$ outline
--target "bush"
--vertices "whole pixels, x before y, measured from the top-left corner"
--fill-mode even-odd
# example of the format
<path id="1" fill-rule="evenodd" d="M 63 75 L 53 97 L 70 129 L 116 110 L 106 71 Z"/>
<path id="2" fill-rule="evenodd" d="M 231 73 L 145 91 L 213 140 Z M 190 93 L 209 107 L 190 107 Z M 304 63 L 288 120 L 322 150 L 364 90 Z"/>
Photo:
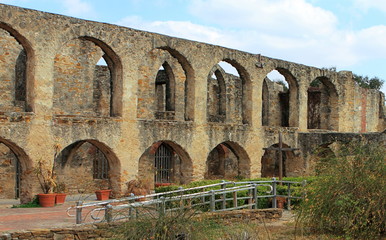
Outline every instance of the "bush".
<path id="1" fill-rule="evenodd" d="M 126 222 L 116 228 L 112 229 L 114 239 L 128 239 L 132 240 L 155 239 L 186 239 L 182 238 L 190 233 L 190 222 L 195 214 L 195 211 L 186 210 L 167 212 L 164 214 L 157 214 L 156 209 L 149 208 L 145 209 L 140 210 L 146 213 L 141 217 Z"/>
<path id="2" fill-rule="evenodd" d="M 39 203 L 38 198 L 36 195 L 31 202 L 23 204 L 15 205 L 12 206 L 12 208 L 34 208 L 41 207 Z"/>
<path id="3" fill-rule="evenodd" d="M 358 143 L 353 143 L 342 146 L 339 153 L 335 156 L 321 160 L 317 168 L 319 172 L 320 176 L 314 181 L 306 187 L 307 192 L 307 196 L 301 207 L 299 220 L 307 227 L 317 232 L 333 233 L 350 237 L 359 238 L 374 239 L 385 233 L 385 199 L 386 193 L 385 182 L 386 176 L 385 161 L 386 151 L 384 146 Z"/>

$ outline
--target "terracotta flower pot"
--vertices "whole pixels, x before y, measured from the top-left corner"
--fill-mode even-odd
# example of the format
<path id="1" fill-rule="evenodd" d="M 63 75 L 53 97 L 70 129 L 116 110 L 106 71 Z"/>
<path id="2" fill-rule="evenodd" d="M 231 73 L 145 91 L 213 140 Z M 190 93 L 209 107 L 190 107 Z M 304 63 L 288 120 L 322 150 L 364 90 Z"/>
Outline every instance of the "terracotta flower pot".
<path id="1" fill-rule="evenodd" d="M 284 197 L 276 197 L 277 203 L 277 208 L 279 208 L 283 209 L 286 202 L 286 198 Z"/>
<path id="2" fill-rule="evenodd" d="M 52 194 L 39 194 L 37 195 L 39 200 L 39 205 L 42 207 L 53 207 L 55 206 L 55 202 L 56 194 L 54 193 L 50 193 Z"/>
<path id="3" fill-rule="evenodd" d="M 111 192 L 111 190 L 99 190 L 95 191 L 95 193 L 98 201 L 99 200 L 108 200 Z"/>
<path id="4" fill-rule="evenodd" d="M 64 193 L 58 193 L 56 194 L 56 198 L 55 200 L 56 204 L 62 204 L 64 203 L 66 198 L 66 194 Z"/>

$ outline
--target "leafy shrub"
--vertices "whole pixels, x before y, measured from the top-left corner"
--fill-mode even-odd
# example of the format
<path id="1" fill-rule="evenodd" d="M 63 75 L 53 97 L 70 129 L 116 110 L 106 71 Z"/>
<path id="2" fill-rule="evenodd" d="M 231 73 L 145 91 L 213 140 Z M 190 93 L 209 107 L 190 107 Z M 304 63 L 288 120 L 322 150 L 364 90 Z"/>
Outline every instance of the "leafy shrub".
<path id="1" fill-rule="evenodd" d="M 12 206 L 12 208 L 34 208 L 41 207 L 39 203 L 38 197 L 36 195 L 31 202 L 23 204 L 15 205 Z"/>
<path id="2" fill-rule="evenodd" d="M 181 237 L 183 237 L 189 234 L 190 230 L 190 223 L 195 213 L 194 211 L 186 210 L 167 212 L 164 214 L 157 214 L 156 209 L 148 208 L 145 210 L 147 214 L 145 214 L 141 217 L 126 222 L 114 229 L 113 230 L 113 238 L 116 239 L 140 240 L 147 239 L 186 239 Z"/>
<path id="3" fill-rule="evenodd" d="M 317 232 L 326 232 L 343 235 L 357 239 L 359 238 L 374 239 L 385 233 L 385 202 L 386 190 L 385 186 L 386 174 L 385 161 L 386 151 L 384 146 L 358 143 L 353 143 L 342 146 L 338 154 L 327 159 L 323 159 L 317 167 L 321 175 L 307 187 L 307 196 L 301 207 L 299 220 L 307 227 Z"/>

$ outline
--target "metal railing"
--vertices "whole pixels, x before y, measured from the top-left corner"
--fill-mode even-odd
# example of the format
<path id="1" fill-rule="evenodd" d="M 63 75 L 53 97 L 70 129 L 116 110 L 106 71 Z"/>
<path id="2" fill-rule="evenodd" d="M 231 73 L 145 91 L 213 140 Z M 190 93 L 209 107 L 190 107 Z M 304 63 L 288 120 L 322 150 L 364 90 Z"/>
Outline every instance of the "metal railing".
<path id="1" fill-rule="evenodd" d="M 255 209 L 259 209 L 259 200 L 266 198 L 272 198 L 272 208 L 277 208 L 277 201 L 279 197 L 286 199 L 287 203 L 287 209 L 291 210 L 291 199 L 299 199 L 303 197 L 303 194 L 293 195 L 291 186 L 297 185 L 304 187 L 307 182 L 278 181 L 274 178 L 269 181 L 253 181 L 235 182 L 223 181 L 219 183 L 185 189 L 181 187 L 177 190 L 140 196 L 132 196 L 124 198 L 105 201 L 86 203 L 78 201 L 76 206 L 73 206 L 67 209 L 67 215 L 76 218 L 76 223 L 97 222 L 105 221 L 110 222 L 125 219 L 137 218 L 141 215 L 150 214 L 164 214 L 168 211 L 174 211 L 184 209 L 195 209 L 201 211 L 210 211 L 212 212 L 233 210 L 246 208 Z M 278 184 L 286 186 L 286 194 L 278 195 Z M 75 211 L 75 214 L 70 214 L 71 211 Z"/>

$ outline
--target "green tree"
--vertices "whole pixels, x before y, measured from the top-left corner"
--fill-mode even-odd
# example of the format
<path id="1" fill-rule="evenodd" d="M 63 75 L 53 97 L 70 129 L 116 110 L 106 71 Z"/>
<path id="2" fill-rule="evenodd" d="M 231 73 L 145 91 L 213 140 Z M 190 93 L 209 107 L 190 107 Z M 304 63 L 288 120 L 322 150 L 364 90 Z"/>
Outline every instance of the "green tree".
<path id="1" fill-rule="evenodd" d="M 358 83 L 360 87 L 364 88 L 380 90 L 384 83 L 384 80 L 380 79 L 381 78 L 375 77 L 370 78 L 367 76 L 363 76 L 355 74 L 354 73 L 353 79 Z"/>

